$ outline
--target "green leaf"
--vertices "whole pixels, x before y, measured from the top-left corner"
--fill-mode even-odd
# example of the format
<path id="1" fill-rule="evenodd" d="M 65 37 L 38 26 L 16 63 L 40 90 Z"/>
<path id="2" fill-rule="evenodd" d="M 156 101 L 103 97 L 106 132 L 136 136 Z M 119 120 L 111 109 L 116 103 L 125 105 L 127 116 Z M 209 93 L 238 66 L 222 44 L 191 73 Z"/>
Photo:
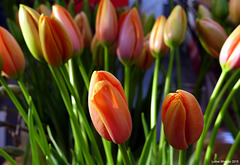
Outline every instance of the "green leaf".
<path id="1" fill-rule="evenodd" d="M 146 165 L 148 160 L 151 155 L 151 147 L 154 136 L 154 132 L 156 128 L 155 126 L 154 128 L 152 128 L 149 134 L 145 143 L 140 157 L 139 164 L 140 165 Z"/>
<path id="2" fill-rule="evenodd" d="M 90 9 L 89 1 L 87 0 L 83 0 L 82 9 L 82 11 L 86 14 L 88 19 L 91 26 L 92 27 L 93 23 L 94 25 L 92 17 L 92 13 Z"/>
<path id="3" fill-rule="evenodd" d="M 147 136 L 149 132 L 149 131 L 145 117 L 144 113 L 141 114 L 141 115 L 143 127 L 145 138 L 147 138 Z"/>
<path id="4" fill-rule="evenodd" d="M 8 18 L 7 19 L 7 23 L 9 30 L 18 43 L 20 44 L 24 43 L 24 41 L 23 36 L 21 31 L 17 25 L 16 22 L 15 22 L 12 20 Z"/>
<path id="5" fill-rule="evenodd" d="M 17 165 L 17 162 L 9 155 L 8 154 L 8 153 L 3 150 L 4 149 L 0 148 L 0 155 L 4 157 L 7 161 L 13 165 Z"/>
<path id="6" fill-rule="evenodd" d="M 155 22 L 155 15 L 153 14 L 151 14 L 146 20 L 143 24 L 145 24 L 143 26 L 144 36 L 151 32 L 153 26 Z"/>
<path id="7" fill-rule="evenodd" d="M 14 157 L 19 156 L 25 155 L 23 154 L 26 152 L 23 152 L 25 151 L 17 147 L 13 146 L 6 146 L 4 150 L 10 155 Z"/>

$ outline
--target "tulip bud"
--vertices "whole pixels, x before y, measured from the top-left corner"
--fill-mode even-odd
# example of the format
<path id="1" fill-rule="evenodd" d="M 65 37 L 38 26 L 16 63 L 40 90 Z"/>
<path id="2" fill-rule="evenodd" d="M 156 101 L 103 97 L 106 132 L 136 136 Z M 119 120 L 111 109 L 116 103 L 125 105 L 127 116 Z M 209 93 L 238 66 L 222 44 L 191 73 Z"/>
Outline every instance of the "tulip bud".
<path id="1" fill-rule="evenodd" d="M 44 61 L 41 45 L 39 37 L 39 34 L 38 23 L 40 15 L 33 9 L 27 6 L 21 4 L 19 10 L 19 21 L 20 25 L 23 35 L 25 41 L 31 53 L 36 59 L 40 61 Z"/>
<path id="2" fill-rule="evenodd" d="M 114 143 L 119 144 L 123 143 L 128 140 L 131 134 L 132 128 L 132 121 L 130 113 L 128 107 L 127 99 L 122 86 L 118 79 L 109 72 L 105 71 L 95 71 L 92 75 L 90 82 L 88 101 L 89 110 L 92 121 L 98 133 L 104 138 L 109 141 L 113 141 Z"/>
<path id="3" fill-rule="evenodd" d="M 16 41 L 13 37 L 7 30 L 0 26 L 0 55 L 2 58 L 0 66 L 2 67 L 2 73 L 7 77 L 13 79 L 19 79 L 23 73 L 25 68 L 25 62 L 24 55 L 20 47 Z"/>
<path id="4" fill-rule="evenodd" d="M 91 50 L 93 63 L 99 67 L 105 66 L 104 65 L 104 49 L 100 42 L 100 41 L 97 40 L 97 38 L 96 34 L 95 34 L 92 40 L 91 45 Z"/>
<path id="5" fill-rule="evenodd" d="M 96 24 L 95 29 L 97 36 L 98 40 L 106 44 L 107 44 L 111 43 L 115 41 L 117 36 L 117 31 L 118 25 L 116 12 L 114 7 L 110 0 L 101 0 L 99 4 L 99 7 L 97 13 L 96 20 Z"/>
<path id="6" fill-rule="evenodd" d="M 120 61 L 125 65 L 131 65 L 135 63 L 137 63 L 136 62 L 140 56 L 143 48 L 143 31 L 141 21 L 137 11 L 136 8 L 134 8 L 126 11 L 120 16 L 119 21 L 119 28 L 118 39 L 117 54 Z"/>
<path id="7" fill-rule="evenodd" d="M 180 150 L 184 150 L 187 149 L 189 144 L 192 144 L 196 142 L 200 137 L 202 133 L 204 123 L 203 121 L 203 117 L 201 109 L 199 104 L 193 95 L 183 90 L 177 90 L 177 93 L 169 93 L 164 100 L 163 104 L 162 105 L 161 115 L 162 121 L 164 125 L 164 131 L 166 139 L 170 145 L 176 149 Z"/>
<path id="8" fill-rule="evenodd" d="M 198 33 L 199 38 L 202 45 L 207 52 L 207 53 L 216 58 L 218 58 L 221 50 L 222 46 L 227 38 L 227 35 L 224 29 L 216 22 L 210 19 L 206 18 L 202 19 L 197 19 L 196 21 L 196 25 Z"/>
<path id="9" fill-rule="evenodd" d="M 85 13 L 83 12 L 78 13 L 75 17 L 74 20 L 75 21 L 77 25 L 80 30 L 81 34 L 83 35 L 84 43 L 85 46 L 90 46 L 92 38 L 92 33 L 90 25 L 87 17 Z"/>
<path id="10" fill-rule="evenodd" d="M 239 52 L 240 47 L 239 43 L 240 39 L 240 24 L 229 36 L 223 45 L 221 50 L 219 58 L 220 64 L 222 68 L 222 69 L 231 70 L 240 68 L 240 50 Z"/>
<path id="11" fill-rule="evenodd" d="M 147 40 L 144 42 L 143 49 L 143 50 L 140 57 L 139 58 L 136 64 L 137 67 L 141 69 L 147 69 L 151 67 L 154 61 L 154 59 L 152 55 L 151 54 L 149 47 L 149 40 Z"/>
<path id="12" fill-rule="evenodd" d="M 74 55 L 72 56 L 76 56 L 82 53 L 84 47 L 84 43 L 82 35 L 77 25 L 74 21 L 70 14 L 68 13 L 66 9 L 58 5 L 53 5 L 52 10 L 52 15 L 56 17 L 62 24 L 66 30 L 71 39 L 73 45 Z"/>
<path id="13" fill-rule="evenodd" d="M 210 18 L 211 19 L 212 17 L 211 13 L 208 8 L 203 5 L 200 4 L 198 7 L 198 18 L 202 19 L 203 18 Z"/>
<path id="14" fill-rule="evenodd" d="M 213 0 L 212 3 L 211 7 L 211 11 L 214 17 L 216 17 L 218 19 L 222 19 L 222 20 L 226 18 L 228 15 L 228 0 Z"/>
<path id="15" fill-rule="evenodd" d="M 40 19 L 39 20 L 39 34 L 44 57 L 47 62 L 48 63 L 53 66 L 59 66 L 66 62 L 66 61 L 72 57 L 73 50 L 73 46 L 70 38 L 62 24 L 54 17 L 50 18 L 46 16 L 41 15 Z"/>
<path id="16" fill-rule="evenodd" d="M 230 0 L 229 3 L 229 14 L 231 18 L 234 23 L 239 24 L 240 22 L 240 10 L 239 12 L 240 5 L 240 1 L 238 0 Z"/>
<path id="17" fill-rule="evenodd" d="M 166 20 L 165 16 L 160 16 L 162 17 L 158 17 L 154 25 L 150 34 L 149 45 L 149 47 L 153 57 L 160 56 L 165 56 L 167 53 L 169 49 L 164 42 L 163 31 L 164 33 L 164 28 Z"/>
<path id="18" fill-rule="evenodd" d="M 164 33 L 164 40 L 165 44 L 169 47 L 177 47 L 182 44 L 185 39 L 187 30 L 187 17 L 185 12 L 183 8 L 179 5 L 177 5 L 172 11 L 165 24 Z"/>
<path id="19" fill-rule="evenodd" d="M 37 8 L 37 12 L 40 14 L 44 14 L 45 16 L 49 16 L 50 18 L 51 14 L 51 11 L 50 10 L 46 5 L 42 4 L 38 6 L 40 7 Z"/>

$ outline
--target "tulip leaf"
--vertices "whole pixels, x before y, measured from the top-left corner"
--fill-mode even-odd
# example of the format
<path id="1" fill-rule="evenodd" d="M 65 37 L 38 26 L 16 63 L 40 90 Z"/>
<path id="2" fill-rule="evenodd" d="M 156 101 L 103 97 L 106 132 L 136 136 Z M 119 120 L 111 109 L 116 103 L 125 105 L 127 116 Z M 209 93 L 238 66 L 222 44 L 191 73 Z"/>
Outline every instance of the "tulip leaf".
<path id="1" fill-rule="evenodd" d="M 145 36 L 149 33 L 150 33 L 155 22 L 155 15 L 153 14 L 151 14 L 146 20 L 144 23 L 143 27 L 144 35 Z"/>
<path id="2" fill-rule="evenodd" d="M 14 21 L 8 18 L 7 19 L 7 23 L 9 30 L 18 43 L 20 44 L 24 42 L 22 33 L 18 26 L 17 25 Z"/>
<path id="3" fill-rule="evenodd" d="M 0 149 L 0 155 L 4 157 L 7 161 L 13 165 L 17 165 L 17 162 L 5 151 L 1 148 Z"/>
<path id="4" fill-rule="evenodd" d="M 141 116 L 143 127 L 145 137 L 146 139 L 149 132 L 147 124 L 144 113 L 142 113 Z"/>
<path id="5" fill-rule="evenodd" d="M 53 163 L 57 165 L 69 165 L 69 163 L 65 161 L 63 157 L 59 155 L 59 153 L 53 148 L 51 148 L 51 155 Z"/>
<path id="6" fill-rule="evenodd" d="M 83 0 L 82 9 L 82 11 L 86 14 L 89 21 L 90 25 L 93 25 L 93 23 L 92 20 L 93 22 L 92 17 L 92 13 L 90 9 L 89 1 L 87 0 Z"/>
<path id="7" fill-rule="evenodd" d="M 152 149 L 151 151 L 152 142 L 154 137 L 154 133 L 156 128 L 155 126 L 154 128 L 152 128 L 147 138 L 142 151 L 139 162 L 139 165 L 143 165 L 147 164 L 149 159 L 151 157 L 151 153 Z"/>

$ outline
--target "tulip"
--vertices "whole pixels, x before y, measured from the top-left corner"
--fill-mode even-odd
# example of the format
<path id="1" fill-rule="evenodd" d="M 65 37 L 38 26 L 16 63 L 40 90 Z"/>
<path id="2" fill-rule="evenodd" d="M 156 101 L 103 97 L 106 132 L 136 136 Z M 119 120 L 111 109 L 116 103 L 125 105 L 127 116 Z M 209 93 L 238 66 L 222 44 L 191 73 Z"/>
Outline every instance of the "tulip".
<path id="1" fill-rule="evenodd" d="M 169 49 L 164 42 L 163 36 L 164 28 L 166 20 L 165 16 L 160 16 L 162 17 L 158 17 L 154 25 L 150 34 L 149 43 L 149 47 L 152 54 L 152 56 L 156 57 L 157 56 L 165 56 L 167 53 Z"/>
<path id="2" fill-rule="evenodd" d="M 1 62 L 2 72 L 6 77 L 13 79 L 19 79 L 23 73 L 25 68 L 25 62 L 24 55 L 20 47 L 17 42 L 14 38 L 7 30 L 0 26 L 0 55 L 2 58 Z M 3 66 L 2 64 L 3 62 Z"/>
<path id="3" fill-rule="evenodd" d="M 177 47 L 182 44 L 185 39 L 187 30 L 187 18 L 186 13 L 183 8 L 179 5 L 177 5 L 172 11 L 165 24 L 164 33 L 164 40 L 165 44 L 169 47 Z"/>
<path id="4" fill-rule="evenodd" d="M 199 38 L 202 45 L 207 52 L 209 54 L 214 57 L 218 58 L 221 50 L 222 46 L 227 38 L 227 35 L 224 29 L 216 22 L 210 19 L 206 18 L 202 19 L 197 19 L 196 21 L 196 25 L 198 33 Z"/>
<path id="5" fill-rule="evenodd" d="M 231 70 L 232 70 L 240 68 L 240 44 L 239 46 L 240 38 L 240 24 L 229 36 L 223 45 L 221 50 L 219 58 L 220 64 L 222 68 L 222 69 Z"/>
<path id="6" fill-rule="evenodd" d="M 229 14 L 231 18 L 234 23 L 239 24 L 240 22 L 240 14 L 239 10 L 240 6 L 240 1 L 238 0 L 230 0 L 229 3 Z"/>
<path id="7" fill-rule="evenodd" d="M 140 56 L 143 48 L 143 31 L 140 18 L 136 9 L 137 8 L 133 8 L 133 9 L 125 11 L 120 17 L 119 20 L 119 30 L 118 37 L 117 54 L 120 61 L 125 65 L 130 65 L 136 63 L 136 62 Z"/>
<path id="8" fill-rule="evenodd" d="M 180 150 L 184 150 L 187 149 L 189 144 L 192 144 L 196 142 L 202 134 L 203 126 L 204 125 L 202 112 L 199 104 L 193 95 L 183 90 L 177 90 L 177 93 L 169 93 L 166 97 L 162 105 L 161 115 L 162 121 L 164 125 L 164 131 L 166 139 L 170 145 L 176 149 Z"/>
<path id="9" fill-rule="evenodd" d="M 55 67 L 55 66 L 59 66 L 66 62 L 66 61 L 72 57 L 73 50 L 73 46 L 70 38 L 62 24 L 54 17 L 50 18 L 46 16 L 41 15 L 40 19 L 39 20 L 39 33 L 44 57 L 46 61 L 46 62 Z"/>
<path id="10" fill-rule="evenodd" d="M 93 63 L 99 67 L 105 66 L 104 65 L 104 49 L 100 42 L 100 41 L 97 40 L 97 38 L 96 33 L 93 37 L 91 44 L 91 50 Z"/>
<path id="11" fill-rule="evenodd" d="M 208 8 L 203 5 L 200 4 L 198 7 L 198 18 L 202 19 L 203 18 L 210 18 L 211 20 L 212 16 L 212 15 Z"/>
<path id="12" fill-rule="evenodd" d="M 109 141 L 113 141 L 114 143 L 119 144 L 123 143 L 128 140 L 131 134 L 132 128 L 132 121 L 128 106 L 127 100 L 123 88 L 121 84 L 116 77 L 113 76 L 110 72 L 104 71 L 95 71 L 92 75 L 90 82 L 88 101 L 89 110 L 92 121 L 98 133 L 105 139 Z"/>
<path id="13" fill-rule="evenodd" d="M 84 43 L 85 46 L 90 46 L 92 38 L 93 37 L 90 25 L 87 17 L 85 13 L 83 12 L 78 13 L 75 17 L 74 20 L 75 21 L 77 25 L 80 30 L 81 34 L 83 35 Z"/>
<path id="14" fill-rule="evenodd" d="M 19 10 L 19 21 L 20 25 L 23 35 L 25 41 L 31 53 L 36 59 L 40 61 L 44 61 L 41 45 L 39 37 L 39 34 L 38 23 L 40 15 L 33 9 L 27 6 L 21 4 Z"/>
<path id="15" fill-rule="evenodd" d="M 70 14 L 68 13 L 66 9 L 58 5 L 53 5 L 52 10 L 52 15 L 54 16 L 62 23 L 70 37 L 73 45 L 74 55 L 72 56 L 76 56 L 82 53 L 84 47 L 84 43 L 82 35 L 77 25 L 74 21 Z"/>
<path id="16" fill-rule="evenodd" d="M 154 61 L 154 59 L 152 55 L 151 54 L 149 46 L 149 40 L 147 40 L 144 42 L 143 49 L 143 50 L 140 57 L 139 58 L 136 64 L 137 67 L 141 69 L 147 69 L 151 67 Z"/>
<path id="17" fill-rule="evenodd" d="M 50 10 L 46 5 L 42 4 L 38 6 L 37 11 L 39 14 L 44 14 L 46 16 L 51 16 L 51 11 Z"/>
<path id="18" fill-rule="evenodd" d="M 115 41 L 117 36 L 117 31 L 118 25 L 116 12 L 114 7 L 110 0 L 101 0 L 99 4 L 99 7 L 97 13 L 96 20 L 96 24 L 95 29 L 97 36 L 98 40 L 99 40 L 105 44 L 107 44 L 111 43 Z"/>
<path id="19" fill-rule="evenodd" d="M 214 17 L 216 17 L 218 19 L 222 19 L 222 20 L 226 18 L 228 15 L 228 0 L 213 0 L 212 3 L 211 7 L 211 11 Z"/>

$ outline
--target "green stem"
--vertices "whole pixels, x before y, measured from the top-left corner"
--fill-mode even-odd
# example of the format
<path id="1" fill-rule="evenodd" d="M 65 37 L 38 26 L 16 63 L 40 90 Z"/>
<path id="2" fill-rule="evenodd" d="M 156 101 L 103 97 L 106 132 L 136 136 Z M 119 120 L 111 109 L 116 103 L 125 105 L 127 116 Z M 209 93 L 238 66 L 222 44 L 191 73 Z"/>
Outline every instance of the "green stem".
<path id="1" fill-rule="evenodd" d="M 126 148 L 125 143 L 121 143 L 123 144 L 118 144 L 118 146 L 122 154 L 123 160 L 125 164 L 126 165 L 131 165 L 131 162 L 128 154 Z"/>
<path id="2" fill-rule="evenodd" d="M 164 99 L 166 97 L 170 90 L 171 80 L 172 72 L 174 57 L 174 47 L 171 47 L 170 50 L 170 56 L 169 61 L 168 70 L 165 81 L 164 95 Z M 165 139 L 164 133 L 164 129 L 162 121 L 161 122 L 161 132 L 160 136 L 159 151 L 159 159 L 161 163 L 162 159 L 162 156 L 165 155 L 167 155 L 162 152 L 167 152 L 163 150 L 163 146 Z M 171 147 L 170 149 L 172 149 Z M 170 159 L 172 159 L 171 157 Z"/>
<path id="3" fill-rule="evenodd" d="M 240 131 L 239 131 L 235 140 L 234 144 L 232 145 L 226 158 L 225 161 L 224 165 L 226 165 L 230 164 L 231 161 L 237 147 L 240 141 Z M 240 162 L 236 162 L 234 163 L 238 163 Z"/>
<path id="4" fill-rule="evenodd" d="M 178 165 L 185 165 L 186 163 L 185 164 L 186 158 L 186 150 L 179 150 L 179 156 Z"/>
<path id="5" fill-rule="evenodd" d="M 8 86 L 8 85 L 2 76 L 0 76 L 0 81 L 1 83 L 4 87 L 6 91 L 16 107 L 26 123 L 28 126 L 28 117 L 24 109 L 20 103 L 19 102 L 15 95 L 12 91 Z"/>
<path id="6" fill-rule="evenodd" d="M 207 134 L 208 126 L 206 126 L 207 122 L 209 123 L 208 120 L 210 112 L 211 113 L 214 102 L 215 101 L 221 87 L 228 72 L 224 70 L 223 70 L 214 89 L 211 96 L 207 107 L 204 116 L 204 125 L 203 132 L 200 138 L 197 143 L 195 155 L 194 165 L 198 165 L 200 161 L 200 158 L 204 141 Z"/>
<path id="7" fill-rule="evenodd" d="M 0 155 L 4 157 L 10 164 L 11 162 L 11 165 L 18 165 L 18 163 L 6 152 L 0 147 Z"/>
<path id="8" fill-rule="evenodd" d="M 81 74 L 83 78 L 85 85 L 88 91 L 89 87 L 89 79 L 83 64 L 81 58 L 82 57 L 77 57 L 76 60 L 77 63 Z"/>
<path id="9" fill-rule="evenodd" d="M 130 87 L 130 66 L 125 65 L 124 68 L 125 73 L 124 76 L 125 76 L 124 79 L 124 91 L 129 105 L 130 107 L 129 99 L 130 101 L 129 97 Z"/>
<path id="10" fill-rule="evenodd" d="M 240 86 L 240 80 L 238 80 L 229 94 L 220 111 L 218 115 L 212 131 L 209 143 L 207 149 L 204 161 L 204 165 L 206 165 L 210 164 L 211 157 L 212 153 L 212 151 L 216 137 L 218 130 L 223 119 L 225 115 L 227 109 L 234 95 Z"/>
<path id="11" fill-rule="evenodd" d="M 182 80 L 181 69 L 181 65 L 180 56 L 179 49 L 177 49 L 176 52 L 176 60 L 177 74 L 177 87 L 178 89 L 182 89 Z"/>
<path id="12" fill-rule="evenodd" d="M 111 142 L 106 140 L 103 138 L 102 139 L 102 140 L 104 147 L 107 159 L 107 164 L 110 165 L 114 165 L 114 163 L 111 150 Z"/>
<path id="13" fill-rule="evenodd" d="M 109 61 L 108 48 L 105 44 L 104 47 L 104 67 L 105 71 L 109 71 Z"/>
<path id="14" fill-rule="evenodd" d="M 82 106 L 80 102 L 81 101 L 77 101 L 76 103 L 82 120 L 86 130 L 88 136 L 93 147 L 93 151 L 95 154 L 96 158 L 98 162 L 98 164 L 103 164 L 103 161 L 99 150 L 98 145 L 92 131 L 87 118 L 85 114 Z M 67 84 L 68 89 L 69 87 L 70 92 L 75 98 L 76 100 L 80 100 L 79 96 L 78 95 L 74 89 L 66 75 L 67 75 L 66 70 L 62 68 L 64 68 L 63 66 L 61 69 L 63 74 L 65 78 L 66 83 L 62 84 L 59 84 L 59 88 L 61 88 L 62 88 L 61 86 L 63 85 L 65 92 L 67 92 L 66 94 L 69 95 L 67 90 L 66 85 Z M 58 79 L 54 79 L 57 81 L 58 81 Z M 53 67 L 50 66 L 48 67 L 51 67 L 50 69 Z M 58 71 L 57 73 L 59 74 Z M 62 89 L 61 90 L 60 91 L 60 93 Z M 61 77 L 61 74 L 60 75 Z M 64 96 L 64 93 L 63 94 Z"/>

